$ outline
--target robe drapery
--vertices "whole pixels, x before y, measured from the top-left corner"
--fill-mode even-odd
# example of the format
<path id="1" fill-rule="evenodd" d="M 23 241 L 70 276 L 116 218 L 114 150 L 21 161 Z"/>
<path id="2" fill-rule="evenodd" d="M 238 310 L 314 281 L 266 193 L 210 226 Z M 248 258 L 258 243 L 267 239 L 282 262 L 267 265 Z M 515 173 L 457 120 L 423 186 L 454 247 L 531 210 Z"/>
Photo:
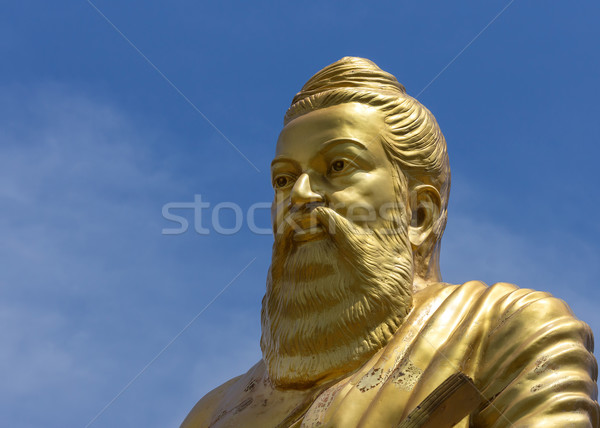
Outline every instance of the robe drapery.
<path id="1" fill-rule="evenodd" d="M 547 293 L 519 288 L 511 284 L 499 283 L 489 287 L 480 282 L 472 281 L 461 285 L 434 284 L 414 295 L 413 308 L 390 342 L 358 370 L 332 385 L 309 391 L 284 391 L 275 389 L 270 385 L 262 360 L 244 375 L 236 378 L 210 393 L 192 410 L 182 427 L 215 427 L 243 426 L 286 427 L 396 427 L 449 377 L 461 373 L 469 377 L 480 395 L 479 404 L 454 426 L 465 427 L 599 427 L 599 407 L 597 401 L 597 365 L 593 353 L 593 337 L 588 325 L 575 318 L 565 303 Z"/>

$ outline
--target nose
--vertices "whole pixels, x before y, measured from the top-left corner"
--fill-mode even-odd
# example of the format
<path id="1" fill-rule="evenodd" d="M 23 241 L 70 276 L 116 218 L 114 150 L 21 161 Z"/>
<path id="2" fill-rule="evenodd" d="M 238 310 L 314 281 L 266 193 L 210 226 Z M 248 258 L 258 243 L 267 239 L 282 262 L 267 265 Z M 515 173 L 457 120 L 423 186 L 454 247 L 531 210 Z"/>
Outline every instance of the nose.
<path id="1" fill-rule="evenodd" d="M 290 200 L 292 207 L 299 207 L 308 203 L 320 202 L 324 202 L 323 196 L 319 194 L 314 192 L 311 187 L 309 175 L 305 173 L 298 178 L 293 187 L 290 196 Z"/>

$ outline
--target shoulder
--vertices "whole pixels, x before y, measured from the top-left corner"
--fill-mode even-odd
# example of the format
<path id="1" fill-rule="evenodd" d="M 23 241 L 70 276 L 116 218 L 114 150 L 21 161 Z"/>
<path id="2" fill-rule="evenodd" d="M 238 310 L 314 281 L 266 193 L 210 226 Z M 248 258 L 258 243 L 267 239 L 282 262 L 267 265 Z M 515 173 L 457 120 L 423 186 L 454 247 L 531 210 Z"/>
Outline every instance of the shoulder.
<path id="1" fill-rule="evenodd" d="M 179 428 L 199 428 L 208 426 L 208 424 L 214 412 L 225 395 L 231 386 L 236 383 L 241 376 L 237 376 L 211 391 L 198 401 L 189 413 Z"/>
<path id="2" fill-rule="evenodd" d="M 519 288 L 513 284 L 499 283 L 485 289 L 479 296 L 472 310 L 482 314 L 478 319 L 483 327 L 480 362 L 475 379 L 478 388 L 492 404 L 481 411 L 474 420 L 474 426 L 503 426 L 507 420 L 519 426 L 598 426 L 597 380 L 597 363 L 592 353 L 594 346 L 592 332 L 586 323 L 576 318 L 566 302 L 548 293 Z"/>
<path id="3" fill-rule="evenodd" d="M 567 303 L 549 293 L 523 288 L 507 283 L 499 283 L 489 286 L 479 281 L 471 281 L 461 285 L 453 286 L 446 300 L 456 299 L 468 306 L 469 321 L 483 328 L 488 344 L 488 351 L 495 355 L 504 354 L 526 346 L 533 349 L 539 346 L 547 346 L 552 342 L 563 341 L 572 343 L 576 342 L 592 353 L 594 347 L 592 332 L 586 323 L 576 318 Z"/>
<path id="4" fill-rule="evenodd" d="M 467 360 L 474 364 L 473 379 L 479 392 L 490 404 L 472 415 L 471 426 L 480 427 L 492 426 L 497 427 L 520 426 L 535 427 L 558 426 L 580 427 L 599 426 L 599 407 L 597 401 L 597 364 L 592 352 L 594 346 L 592 332 L 586 323 L 576 318 L 566 303 L 548 293 L 518 287 L 512 284 L 500 283 L 488 286 L 481 282 L 472 281 L 461 285 L 451 286 L 438 292 L 443 299 L 440 309 L 444 309 L 446 313 L 455 313 L 462 318 L 459 328 L 461 341 L 470 338 L 468 349 L 478 350 L 470 352 Z"/>
<path id="5" fill-rule="evenodd" d="M 499 283 L 489 286 L 480 281 L 470 281 L 463 284 L 448 287 L 450 291 L 446 293 L 445 299 L 456 299 L 466 303 L 470 308 L 471 313 L 479 313 L 481 317 L 487 320 L 490 335 L 507 323 L 514 327 L 522 324 L 522 328 L 538 328 L 546 322 L 551 322 L 559 320 L 585 325 L 575 317 L 567 303 L 560 299 L 553 296 L 549 293 L 520 287 L 509 283 Z"/>
<path id="6" fill-rule="evenodd" d="M 578 342 L 590 351 L 594 350 L 591 330 L 587 324 L 577 319 L 566 302 L 546 292 L 531 290 L 533 289 L 520 288 L 513 284 L 503 283 L 498 283 L 489 287 L 486 293 L 489 297 L 483 306 L 493 315 L 493 321 L 489 326 L 488 338 L 494 337 L 496 341 L 507 342 L 510 337 L 517 338 L 522 342 L 540 337 L 554 338 L 554 340 L 560 340 L 567 339 Z"/>
<path id="7" fill-rule="evenodd" d="M 264 364 L 261 360 L 256 364 L 246 373 L 231 379 L 208 393 L 198 401 L 189 413 L 179 428 L 203 428 L 208 427 L 215 414 L 224 400 L 226 400 L 228 396 L 237 391 L 239 384 L 255 372 L 264 370 Z"/>

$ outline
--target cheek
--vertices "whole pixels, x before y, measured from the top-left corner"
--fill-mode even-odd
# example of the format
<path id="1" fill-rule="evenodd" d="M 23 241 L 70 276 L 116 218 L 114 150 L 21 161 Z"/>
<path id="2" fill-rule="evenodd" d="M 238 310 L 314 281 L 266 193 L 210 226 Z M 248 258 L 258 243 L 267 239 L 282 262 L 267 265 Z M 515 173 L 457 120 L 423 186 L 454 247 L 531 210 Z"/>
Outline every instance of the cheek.
<path id="1" fill-rule="evenodd" d="M 382 211 L 396 203 L 397 199 L 392 179 L 388 174 L 370 174 L 361 174 L 363 177 L 356 177 L 354 183 L 345 188 L 331 193 L 330 202 L 331 208 L 335 209 L 339 214 L 359 224 L 368 223 L 373 223 L 382 218 Z"/>

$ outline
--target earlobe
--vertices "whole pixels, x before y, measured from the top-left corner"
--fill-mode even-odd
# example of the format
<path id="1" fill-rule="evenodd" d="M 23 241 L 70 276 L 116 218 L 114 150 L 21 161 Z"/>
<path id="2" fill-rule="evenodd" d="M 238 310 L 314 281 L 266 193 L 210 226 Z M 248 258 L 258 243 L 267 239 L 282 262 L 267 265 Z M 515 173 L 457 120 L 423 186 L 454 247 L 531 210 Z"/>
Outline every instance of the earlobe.
<path id="1" fill-rule="evenodd" d="M 430 185 L 420 185 L 413 188 L 410 195 L 411 221 L 409 228 L 409 238 L 414 249 L 418 248 L 431 234 L 439 218 L 441 210 L 441 198 L 437 189 Z"/>

